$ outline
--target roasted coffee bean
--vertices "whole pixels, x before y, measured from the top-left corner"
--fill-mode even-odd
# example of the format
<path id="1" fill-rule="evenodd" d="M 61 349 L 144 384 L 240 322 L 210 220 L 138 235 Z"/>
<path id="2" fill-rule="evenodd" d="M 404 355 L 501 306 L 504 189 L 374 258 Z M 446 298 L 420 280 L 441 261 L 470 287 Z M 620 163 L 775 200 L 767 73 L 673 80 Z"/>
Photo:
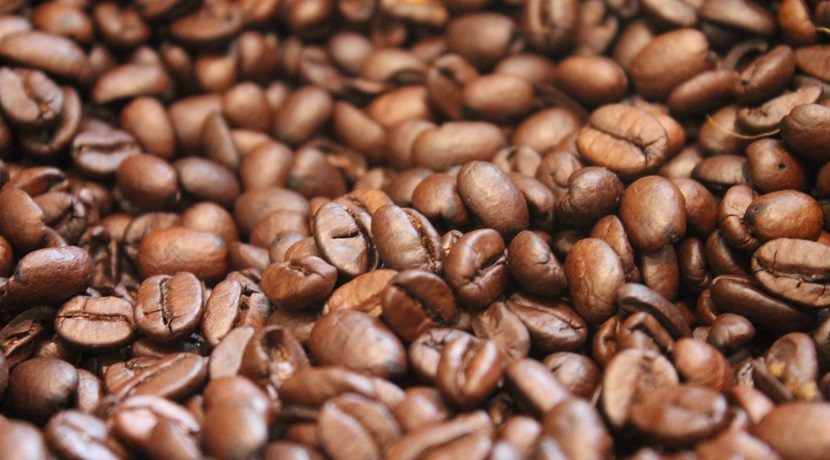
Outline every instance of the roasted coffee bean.
<path id="1" fill-rule="evenodd" d="M 516 398 L 534 414 L 544 414 L 549 412 L 553 407 L 569 398 L 570 394 L 559 382 L 545 365 L 530 359 L 520 359 L 510 364 L 505 371 L 505 380 L 506 384 Z"/>
<path id="2" fill-rule="evenodd" d="M 428 219 L 413 209 L 387 205 L 380 208 L 372 214 L 372 233 L 377 251 L 384 264 L 391 269 L 400 270 L 405 270 L 409 269 L 436 272 L 442 271 L 443 259 L 443 252 L 440 247 L 440 239 L 439 235 Z"/>
<path id="3" fill-rule="evenodd" d="M 396 336 L 378 320 L 363 312 L 351 310 L 336 310 L 325 315 L 314 325 L 309 342 L 309 347 L 316 360 L 324 365 L 342 365 L 347 368 L 383 378 L 401 375 L 406 371 L 407 359 L 403 346 Z"/>
<path id="4" fill-rule="evenodd" d="M 508 248 L 507 268 L 516 281 L 529 293 L 549 297 L 553 297 L 562 293 L 566 287 L 567 281 L 561 265 L 544 240 L 535 233 L 528 231 L 522 231 L 511 242 Z"/>
<path id="5" fill-rule="evenodd" d="M 63 458 L 77 458 L 87 456 L 92 456 L 103 459 L 116 459 L 125 457 L 127 453 L 124 447 L 118 443 L 109 432 L 105 422 L 91 415 L 78 411 L 70 410 L 61 412 L 52 417 L 46 427 L 46 440 L 51 449 Z"/>
<path id="6" fill-rule="evenodd" d="M 2 428 L 0 428 L 0 446 L 14 458 L 37 459 L 46 459 L 50 458 L 50 453 L 46 443 L 40 431 L 34 426 L 26 422 L 3 419 Z"/>
<path id="7" fill-rule="evenodd" d="M 190 272 L 199 279 L 210 281 L 214 281 L 227 272 L 228 263 L 227 256 L 227 246 L 220 236 L 210 233 L 188 229 L 181 227 L 173 227 L 151 232 L 142 240 L 138 250 L 137 261 L 138 270 L 143 277 L 148 277 L 161 274 L 171 275 L 177 272 Z"/>
<path id="8" fill-rule="evenodd" d="M 689 325 L 679 308 L 657 292 L 643 285 L 634 283 L 627 283 L 617 288 L 617 303 L 622 314 L 632 314 L 638 312 L 645 312 L 653 316 L 676 338 L 687 336 L 691 333 Z"/>
<path id="9" fill-rule="evenodd" d="M 205 300 L 204 286 L 192 273 L 180 272 L 171 276 L 167 275 L 157 275 L 149 278 L 142 282 L 136 294 L 135 321 L 137 329 L 152 339 L 161 342 L 170 342 L 187 336 L 199 326 L 203 316 Z"/>
<path id="10" fill-rule="evenodd" d="M 61 339 L 74 347 L 93 351 L 114 349 L 128 344 L 133 338 L 135 331 L 135 322 L 133 312 L 133 306 L 125 300 L 117 297 L 97 297 L 77 296 L 65 303 L 57 313 L 55 320 L 55 331 Z"/>
<path id="11" fill-rule="evenodd" d="M 116 172 L 116 179 L 119 190 L 131 204 L 143 210 L 150 211 L 172 210 L 178 204 L 181 195 L 178 186 L 178 176 L 176 170 L 169 164 L 163 160 L 149 154 L 139 154 L 130 156 L 121 161 Z"/>
<path id="12" fill-rule="evenodd" d="M 333 292 L 324 306 L 323 313 L 341 310 L 354 310 L 364 312 L 376 317 L 380 316 L 382 312 L 382 306 L 383 292 L 390 282 L 397 274 L 395 270 L 379 269 L 361 275 L 342 285 Z"/>
<path id="13" fill-rule="evenodd" d="M 474 406 L 486 399 L 495 388 L 502 375 L 502 358 L 497 346 L 494 342 L 487 340 L 481 341 L 468 336 L 461 336 L 448 342 L 441 351 L 436 374 L 436 386 L 444 397 L 452 403 L 461 407 L 469 407 Z"/>
<path id="14" fill-rule="evenodd" d="M 816 402 L 812 403 L 804 402 L 796 402 L 778 406 L 762 419 L 754 431 L 757 436 L 769 445 L 784 458 L 794 458 L 817 459 L 822 458 L 830 445 L 830 436 L 820 421 L 826 416 L 829 408 L 826 403 Z"/>
<path id="15" fill-rule="evenodd" d="M 808 336 L 802 333 L 792 333 L 783 336 L 773 343 L 767 351 L 765 357 L 768 371 L 771 377 L 777 379 L 792 395 L 796 400 L 814 400 L 820 398 L 817 385 L 818 365 L 815 342 Z"/>
<path id="16" fill-rule="evenodd" d="M 723 427 L 727 422 L 727 412 L 728 404 L 725 397 L 709 389 L 686 384 L 654 388 L 631 406 L 630 415 L 631 422 L 641 433 L 666 445 L 679 446 L 691 445 L 697 441 L 711 436 Z M 662 423 L 674 417 L 679 423 Z"/>
<path id="17" fill-rule="evenodd" d="M 271 265 L 263 273 L 261 283 L 262 291 L 273 303 L 279 307 L 292 310 L 309 308 L 325 299 L 334 288 L 337 278 L 337 271 L 334 267 L 317 257 L 312 256 Z"/>
<path id="18" fill-rule="evenodd" d="M 482 411 L 477 411 L 461 415 L 454 419 L 441 423 L 435 424 L 404 436 L 392 445 L 387 452 L 389 458 L 416 458 L 426 455 L 438 455 L 450 457 L 465 456 L 478 459 L 486 458 L 492 444 L 491 438 L 493 430 L 492 422 L 486 413 Z"/>
<path id="19" fill-rule="evenodd" d="M 383 319 L 396 334 L 406 341 L 413 341 L 424 332 L 435 327 L 445 327 L 451 325 L 456 317 L 456 305 L 452 292 L 447 284 L 439 277 L 429 272 L 416 270 L 406 270 L 396 275 L 384 289 L 382 295 Z"/>
<path id="20" fill-rule="evenodd" d="M 30 252 L 20 259 L 11 278 L 7 282 L 4 290 L 0 290 L 0 306 L 8 310 L 13 310 L 28 306 L 60 303 L 85 289 L 91 284 L 93 272 L 92 261 L 87 252 L 75 246 L 42 249 Z"/>
<path id="21" fill-rule="evenodd" d="M 547 356 L 543 362 L 551 371 L 559 382 L 569 391 L 578 397 L 589 398 L 593 395 L 600 382 L 601 376 L 601 372 L 598 366 L 588 357 L 580 354 L 569 352 L 558 352 Z"/>
<path id="22" fill-rule="evenodd" d="M 791 190 L 774 192 L 760 196 L 754 199 L 747 208 L 743 219 L 752 234 L 762 242 L 780 238 L 816 240 L 821 232 L 823 217 L 819 204 L 811 197 L 803 193 Z"/>
<path id="23" fill-rule="evenodd" d="M 20 364 L 11 371 L 9 378 L 9 383 L 4 400 L 8 403 L 10 409 L 17 416 L 37 424 L 44 424 L 52 415 L 70 406 L 72 397 L 78 386 L 78 374 L 75 368 L 69 364 L 60 360 L 43 358 L 33 358 Z"/>
<path id="24" fill-rule="evenodd" d="M 334 459 L 365 458 L 380 458 L 402 434 L 401 429 L 391 412 L 385 405 L 356 394 L 345 394 L 330 400 L 323 405 L 318 418 L 318 431 L 323 449 Z"/>
<path id="25" fill-rule="evenodd" d="M 600 323 L 615 313 L 616 309 L 615 301 L 617 288 L 625 282 L 622 264 L 619 256 L 614 249 L 602 240 L 597 238 L 586 238 L 577 242 L 570 251 L 565 261 L 565 273 L 567 277 L 569 290 L 574 309 L 587 321 L 593 323 Z"/>
<path id="26" fill-rule="evenodd" d="M 271 307 L 265 295 L 254 288 L 229 277 L 215 286 L 205 304 L 201 327 L 202 334 L 209 345 L 215 346 L 233 329 L 240 326 L 249 326 L 258 327 L 263 325 L 267 320 Z"/>
<path id="27" fill-rule="evenodd" d="M 714 279 L 711 288 L 712 299 L 720 311 L 737 314 L 745 317 L 751 321 L 756 328 L 782 333 L 807 330 L 813 327 L 816 320 L 814 316 L 808 312 L 794 308 L 789 304 L 767 294 L 758 286 L 744 278 L 731 276 L 721 276 Z"/>
<path id="28" fill-rule="evenodd" d="M 201 387 L 207 375 L 207 359 L 193 353 L 177 353 L 168 355 L 163 358 L 134 358 L 125 362 L 116 363 L 107 368 L 104 378 L 105 385 L 108 392 L 123 397 L 138 395 L 151 395 L 174 399 L 183 399 L 195 392 Z"/>
<path id="29" fill-rule="evenodd" d="M 783 141 L 793 148 L 795 155 L 804 160 L 809 161 L 823 162 L 828 159 L 827 154 L 820 146 L 824 144 L 825 128 L 830 119 L 830 109 L 818 104 L 805 104 L 794 108 L 781 122 L 781 136 Z"/>
<path id="30" fill-rule="evenodd" d="M 772 240 L 763 245 L 752 255 L 752 268 L 756 279 L 768 290 L 785 299 L 810 307 L 822 307 L 830 304 L 830 299 L 824 294 L 826 287 L 826 269 L 824 268 L 827 246 L 812 241 L 786 238 Z"/>
<path id="31" fill-rule="evenodd" d="M 332 202 L 324 205 L 316 212 L 313 219 L 314 237 L 317 246 L 325 257 L 338 271 L 346 276 L 354 277 L 373 269 L 379 264 L 378 255 L 372 238 L 371 227 L 371 215 L 357 208 L 351 208 Z"/>
<path id="32" fill-rule="evenodd" d="M 709 48 L 706 36 L 698 30 L 690 29 L 679 29 L 658 36 L 643 48 L 632 63 L 631 72 L 633 84 L 644 96 L 659 99 L 664 99 L 681 83 L 701 72 L 709 69 L 711 65 L 708 59 Z"/>
<path id="33" fill-rule="evenodd" d="M 613 445 L 613 441 L 596 409 L 584 400 L 574 398 L 562 402 L 553 407 L 545 416 L 543 426 L 543 434 L 557 441 L 564 454 L 568 455 L 572 458 L 604 458 L 610 455 Z"/>
<path id="34" fill-rule="evenodd" d="M 679 375 L 689 384 L 703 386 L 719 392 L 726 390 L 732 385 L 733 377 L 731 367 L 724 356 L 716 349 L 704 342 L 689 338 L 683 338 L 675 343 L 672 353 L 674 364 Z"/>
<path id="35" fill-rule="evenodd" d="M 586 126 L 581 129 L 576 139 L 576 145 L 580 155 L 588 161 L 596 165 L 605 167 L 625 179 L 631 180 L 654 171 L 662 165 L 669 158 L 669 146 L 666 130 L 658 120 L 645 111 L 637 108 L 620 104 L 604 105 L 591 115 Z"/>
<path id="36" fill-rule="evenodd" d="M 513 295 L 506 303 L 507 308 L 518 317 L 528 330 L 534 346 L 546 352 L 569 350 L 576 350 L 586 342 L 588 328 L 583 319 L 571 308 L 565 304 L 557 302 L 540 302 L 518 295 Z"/>
<path id="37" fill-rule="evenodd" d="M 163 421 L 171 424 L 177 429 L 189 436 L 197 435 L 200 430 L 200 424 L 186 408 L 166 399 L 156 396 L 142 395 L 128 398 L 119 403 L 115 406 L 110 418 L 113 433 L 124 443 L 137 448 L 147 444 L 155 425 Z"/>
<path id="38" fill-rule="evenodd" d="M 633 245 L 638 248 L 647 251 L 655 251 L 667 244 L 672 244 L 680 240 L 686 232 L 686 224 L 685 201 L 683 195 L 673 183 L 663 178 L 656 176 L 648 176 L 637 181 L 629 186 L 623 194 L 620 204 L 620 218 Z"/>
<path id="39" fill-rule="evenodd" d="M 270 385 L 277 389 L 293 374 L 299 370 L 309 367 L 308 360 L 302 347 L 289 330 L 280 326 L 272 325 L 257 331 L 248 343 L 242 356 L 239 370 L 240 374 L 249 377 L 265 389 Z"/>
<path id="40" fill-rule="evenodd" d="M 629 349 L 619 352 L 606 366 L 600 403 L 606 416 L 613 427 L 623 427 L 629 419 L 633 407 L 646 396 L 655 390 L 664 387 L 671 387 L 678 384 L 678 376 L 671 363 L 662 356 L 652 351 L 646 351 L 635 349 Z"/>
<path id="41" fill-rule="evenodd" d="M 493 340 L 508 360 L 520 359 L 526 357 L 530 350 L 531 344 L 530 332 L 521 319 L 506 306 L 504 302 L 495 302 L 483 312 L 477 315 L 472 319 L 471 326 L 476 337 Z"/>
<path id="42" fill-rule="evenodd" d="M 493 124 L 482 122 L 448 122 L 436 129 L 425 130 L 416 137 L 412 147 L 412 158 L 415 165 L 428 168 L 437 171 L 442 171 L 454 166 L 461 165 L 471 161 L 488 161 L 506 144 L 506 139 L 500 130 Z"/>
<path id="43" fill-rule="evenodd" d="M 453 247 L 445 261 L 445 273 L 447 281 L 459 300 L 465 305 L 475 309 L 481 309 L 486 307 L 502 293 L 508 281 L 504 241 L 497 231 L 490 229 L 483 229 L 470 232 L 463 235 Z"/>

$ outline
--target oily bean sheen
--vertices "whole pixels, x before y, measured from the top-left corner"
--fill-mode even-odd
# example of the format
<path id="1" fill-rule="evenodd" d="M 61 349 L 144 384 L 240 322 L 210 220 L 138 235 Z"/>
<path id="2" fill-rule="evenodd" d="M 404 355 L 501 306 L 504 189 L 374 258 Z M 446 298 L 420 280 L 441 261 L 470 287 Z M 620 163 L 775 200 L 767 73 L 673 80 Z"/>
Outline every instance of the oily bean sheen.
<path id="1" fill-rule="evenodd" d="M 406 341 L 414 341 L 420 334 L 435 327 L 444 327 L 452 324 L 456 317 L 457 309 L 454 297 L 448 285 L 439 277 L 429 272 L 414 270 L 407 270 L 398 274 L 392 279 L 384 290 L 382 301 L 383 309 L 382 318 L 396 334 Z"/>
<path id="2" fill-rule="evenodd" d="M 390 268 L 397 270 L 414 269 L 435 272 L 441 272 L 443 260 L 443 252 L 440 247 L 440 239 L 439 235 L 428 219 L 416 210 L 387 205 L 380 208 L 372 214 L 372 232 L 376 248 L 383 263 Z"/>
<path id="3" fill-rule="evenodd" d="M 616 312 L 616 289 L 625 282 L 625 276 L 619 255 L 603 240 L 595 238 L 586 238 L 577 242 L 570 251 L 565 261 L 565 273 L 567 278 L 570 295 L 574 309 L 589 322 L 596 323 L 602 322 Z"/>
<path id="4" fill-rule="evenodd" d="M 634 179 L 653 171 L 660 167 L 669 158 L 669 143 L 665 127 L 654 117 L 645 111 L 637 108 L 620 104 L 604 105 L 592 113 L 586 125 L 577 133 L 576 146 L 581 156 L 589 162 L 599 166 L 603 166 L 625 179 Z"/>
<path id="5" fill-rule="evenodd" d="M 138 250 L 137 263 L 138 269 L 141 275 L 146 277 L 162 274 L 170 275 L 182 271 L 190 272 L 199 279 L 206 280 L 215 280 L 227 271 L 228 264 L 227 257 L 227 247 L 222 238 L 215 234 L 178 227 L 173 227 L 150 233 L 142 240 Z"/>
<path id="6" fill-rule="evenodd" d="M 483 309 L 499 296 L 506 286 L 508 280 L 504 242 L 499 233 L 491 229 L 473 230 L 463 235 L 452 248 L 446 260 L 445 267 L 445 273 L 448 283 L 462 303 L 472 308 Z"/>
<path id="7" fill-rule="evenodd" d="M 268 299 L 279 307 L 292 310 L 308 308 L 322 301 L 330 294 L 334 287 L 337 279 L 337 272 L 335 268 L 318 257 L 309 256 L 303 258 L 270 265 L 262 274 L 261 286 Z"/>
<path id="8" fill-rule="evenodd" d="M 658 250 L 667 244 L 672 244 L 680 240 L 686 232 L 686 217 L 684 197 L 673 183 L 659 176 L 649 176 L 640 179 L 633 183 L 624 191 L 620 204 L 620 218 L 633 245 L 641 250 L 653 252 Z"/>
<path id="9" fill-rule="evenodd" d="M 476 161 L 465 164 L 458 173 L 458 192 L 469 210 L 487 226 L 496 230 L 509 240 L 517 233 L 527 228 L 529 224 L 529 214 L 526 201 L 519 190 L 511 183 L 507 176 L 491 163 Z"/>

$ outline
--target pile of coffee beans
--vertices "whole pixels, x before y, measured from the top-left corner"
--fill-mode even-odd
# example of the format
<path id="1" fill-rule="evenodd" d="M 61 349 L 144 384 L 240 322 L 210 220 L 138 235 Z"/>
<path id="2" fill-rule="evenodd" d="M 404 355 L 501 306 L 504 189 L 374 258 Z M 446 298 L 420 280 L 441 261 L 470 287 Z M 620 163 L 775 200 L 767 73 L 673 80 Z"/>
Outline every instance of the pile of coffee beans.
<path id="1" fill-rule="evenodd" d="M 601 459 L 830 459 L 830 296 L 830 0 L 1 0 L 0 19 L 0 459 L 428 460 Z"/>

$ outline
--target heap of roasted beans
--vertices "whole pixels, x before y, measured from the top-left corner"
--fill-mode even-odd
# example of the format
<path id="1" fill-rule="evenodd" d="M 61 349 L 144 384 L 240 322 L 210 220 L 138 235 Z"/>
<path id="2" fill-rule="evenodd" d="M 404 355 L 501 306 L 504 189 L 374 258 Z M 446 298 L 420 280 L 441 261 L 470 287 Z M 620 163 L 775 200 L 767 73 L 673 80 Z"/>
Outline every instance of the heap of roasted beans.
<path id="1" fill-rule="evenodd" d="M 604 459 L 830 459 L 830 253 L 830 0 L 225 0 L 45 1 L 1 0 L 0 14 L 0 457 L 7 459 L 423 460 Z"/>

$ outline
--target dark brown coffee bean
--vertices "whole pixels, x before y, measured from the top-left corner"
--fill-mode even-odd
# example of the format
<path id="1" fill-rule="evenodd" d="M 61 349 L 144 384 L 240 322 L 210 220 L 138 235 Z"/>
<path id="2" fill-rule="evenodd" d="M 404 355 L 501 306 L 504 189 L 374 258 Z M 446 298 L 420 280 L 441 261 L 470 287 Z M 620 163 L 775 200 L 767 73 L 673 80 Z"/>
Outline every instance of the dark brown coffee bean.
<path id="1" fill-rule="evenodd" d="M 561 61 L 557 67 L 555 80 L 557 87 L 587 105 L 596 106 L 616 102 L 624 97 L 628 88 L 628 80 L 623 69 L 613 60 L 599 56 L 571 56 Z"/>
<path id="2" fill-rule="evenodd" d="M 443 259 L 443 252 L 440 247 L 440 237 L 430 222 L 423 215 L 412 209 L 386 205 L 382 207 L 372 214 L 372 232 L 376 248 L 381 259 L 387 267 L 397 270 L 405 270 L 409 269 L 436 272 L 442 271 Z"/>
<path id="3" fill-rule="evenodd" d="M 203 284 L 191 273 L 180 272 L 171 276 L 167 275 L 157 275 L 149 278 L 142 282 L 136 294 L 135 317 L 136 327 L 153 340 L 161 342 L 170 342 L 187 336 L 199 326 L 204 312 L 205 296 Z"/>
<path id="4" fill-rule="evenodd" d="M 803 166 L 785 147 L 780 141 L 765 139 L 753 142 L 746 149 L 748 170 L 747 175 L 753 186 L 765 193 L 789 189 L 804 191 L 806 186 L 806 173 Z"/>
<path id="5" fill-rule="evenodd" d="M 518 317 L 528 330 L 534 346 L 546 352 L 576 350 L 584 344 L 588 335 L 588 328 L 583 319 L 572 309 L 567 305 L 557 302 L 541 302 L 519 295 L 514 295 L 505 303 L 509 310 Z"/>
<path id="6" fill-rule="evenodd" d="M 732 94 L 733 85 L 737 84 L 739 77 L 738 73 L 732 69 L 716 69 L 702 72 L 680 84 L 671 92 L 667 101 L 667 105 L 673 114 L 680 116 L 691 116 L 698 115 L 713 111 L 722 106 L 729 101 Z M 679 4 L 685 3 L 675 2 Z"/>
<path id="7" fill-rule="evenodd" d="M 761 102 L 779 93 L 790 80 L 795 70 L 795 56 L 792 49 L 786 46 L 778 46 L 755 60 L 743 69 L 738 80 L 733 87 L 733 93 L 739 102 L 747 104 Z"/>
<path id="8" fill-rule="evenodd" d="M 830 109 L 818 104 L 806 104 L 794 108 L 781 122 L 781 136 L 785 143 L 793 148 L 793 153 L 803 160 L 810 161 L 823 162 L 828 159 L 827 152 L 820 146 L 825 145 L 825 128 L 830 121 Z"/>
<path id="9" fill-rule="evenodd" d="M 527 112 L 533 107 L 535 100 L 534 85 L 522 78 L 506 74 L 495 73 L 476 78 L 465 85 L 462 94 L 465 112 L 470 114 L 474 117 L 496 122 L 513 120 Z"/>
<path id="10" fill-rule="evenodd" d="M 784 302 L 765 293 L 760 287 L 755 285 L 744 278 L 729 276 L 721 276 L 714 279 L 711 288 L 712 299 L 720 311 L 738 314 L 743 316 L 750 320 L 755 327 L 761 330 L 772 331 L 779 333 L 808 330 L 815 325 L 815 317 L 808 312 L 796 309 Z M 770 249 L 782 243 L 768 243 Z"/>
<path id="11" fill-rule="evenodd" d="M 606 215 L 616 212 L 624 188 L 622 183 L 617 176 L 606 168 L 598 167 L 587 167 L 574 172 L 568 180 L 568 191 L 565 195 L 558 197 L 556 208 L 556 218 L 574 227 L 583 228 L 591 227 L 598 220 Z"/>
<path id="12" fill-rule="evenodd" d="M 600 219 L 593 228 L 590 237 L 601 239 L 611 246 L 619 256 L 621 261 L 627 282 L 640 282 L 640 272 L 635 264 L 634 257 L 634 251 L 630 243 L 622 223 L 617 216 L 610 215 Z"/>
<path id="13" fill-rule="evenodd" d="M 52 417 L 46 427 L 46 440 L 51 449 L 63 458 L 72 458 L 91 457 L 113 460 L 126 457 L 128 452 L 111 435 L 105 422 L 91 415 L 73 410 L 61 412 Z"/>
<path id="14" fill-rule="evenodd" d="M 227 253 L 227 247 L 223 239 L 214 234 L 192 230 L 181 227 L 173 227 L 155 231 L 142 238 L 138 251 L 137 262 L 138 269 L 143 278 L 161 274 L 171 275 L 178 272 L 190 272 L 199 279 L 211 281 L 215 280 L 225 274 L 228 268 Z"/>
<path id="15" fill-rule="evenodd" d="M 158 421 L 152 429 L 149 435 L 148 440 L 144 448 L 149 456 L 186 460 L 192 460 L 200 457 L 200 453 L 195 438 L 167 420 L 162 419 Z"/>
<path id="16" fill-rule="evenodd" d="M 598 366 L 589 358 L 580 354 L 569 352 L 559 352 L 546 356 L 543 362 L 551 371 L 559 382 L 574 395 L 585 398 L 591 398 L 599 384 L 601 377 L 601 372 Z"/>
<path id="17" fill-rule="evenodd" d="M 460 456 L 478 459 L 483 459 L 487 457 L 492 445 L 491 437 L 494 430 L 491 420 L 484 411 L 477 411 L 461 415 L 449 421 L 432 425 L 402 437 L 390 447 L 387 453 L 389 458 L 418 458 L 427 455 L 437 455 L 452 458 Z"/>
<path id="18" fill-rule="evenodd" d="M 689 325 L 678 307 L 657 292 L 643 285 L 634 283 L 628 283 L 619 287 L 617 291 L 617 302 L 619 306 L 619 311 L 624 314 L 631 314 L 637 312 L 646 312 L 653 316 L 676 338 L 687 336 L 691 333 Z"/>
<path id="19" fill-rule="evenodd" d="M 508 239 L 520 231 L 528 228 L 529 216 L 526 203 L 520 193 L 504 174 L 492 164 L 481 162 L 473 162 L 466 164 L 458 173 L 458 186 L 459 194 L 473 214 L 485 224 L 495 229 Z"/>
<path id="20" fill-rule="evenodd" d="M 445 262 L 445 273 L 448 284 L 452 287 L 458 299 L 466 306 L 476 309 L 483 309 L 499 296 L 507 285 L 507 273 L 504 241 L 496 231 L 491 229 L 481 229 L 464 234 L 452 248 Z"/>
<path id="21" fill-rule="evenodd" d="M 276 113 L 274 119 L 274 129 L 278 139 L 292 145 L 296 145 L 308 140 L 312 137 L 322 124 L 326 122 L 332 113 L 334 105 L 330 95 L 321 89 L 313 86 L 305 86 L 294 91 Z"/>
<path id="22" fill-rule="evenodd" d="M 664 99 L 681 83 L 701 72 L 709 69 L 711 65 L 708 59 L 709 48 L 706 36 L 699 31 L 692 29 L 679 29 L 658 36 L 645 47 L 641 51 L 633 61 L 631 70 L 632 78 L 635 88 L 646 97 Z"/>
<path id="23" fill-rule="evenodd" d="M 830 297 L 824 294 L 826 289 L 825 268 L 828 247 L 822 244 L 804 240 L 783 238 L 770 241 L 762 246 L 752 255 L 752 269 L 756 279 L 765 288 L 779 296 L 802 305 L 816 308 L 830 304 Z"/>
<path id="24" fill-rule="evenodd" d="M 576 146 L 581 156 L 593 164 L 607 168 L 625 179 L 634 179 L 659 168 L 669 158 L 669 146 L 666 130 L 658 120 L 646 112 L 637 108 L 620 104 L 604 105 L 595 111 L 589 119 L 587 125 L 580 130 L 576 140 Z"/>
<path id="25" fill-rule="evenodd" d="M 383 309 L 382 318 L 396 334 L 404 340 L 409 342 L 413 341 L 424 332 L 435 327 L 445 327 L 452 324 L 456 316 L 456 309 L 455 300 L 449 286 L 440 278 L 429 272 L 414 270 L 407 270 L 396 275 L 384 289 L 382 300 Z"/>
<path id="26" fill-rule="evenodd" d="M 676 385 L 656 388 L 642 396 L 640 400 L 632 405 L 630 413 L 631 423 L 644 435 L 666 445 L 677 446 L 689 446 L 718 432 L 727 422 L 727 413 L 728 403 L 723 396 L 711 390 L 690 385 Z M 674 423 L 668 424 L 663 422 L 674 419 Z"/>
<path id="27" fill-rule="evenodd" d="M 406 371 L 407 361 L 403 346 L 390 330 L 378 320 L 362 312 L 350 310 L 338 310 L 326 314 L 315 324 L 310 338 L 309 345 L 312 354 L 322 365 L 331 365 L 338 364 L 357 371 L 364 372 L 384 378 L 401 375 Z"/>
<path id="28" fill-rule="evenodd" d="M 446 344 L 456 338 L 463 336 L 470 336 L 465 332 L 457 329 L 439 328 L 435 328 L 422 333 L 410 346 L 408 352 L 408 357 L 413 369 L 422 380 L 430 383 L 434 382 L 436 376 L 441 353 Z"/>
<path id="29" fill-rule="evenodd" d="M 174 399 L 183 399 L 197 391 L 202 385 L 207 376 L 207 359 L 193 353 L 177 353 L 168 355 L 163 358 L 134 358 L 128 361 L 114 364 L 107 368 L 104 379 L 105 385 L 108 392 L 124 397 L 139 395 L 151 395 Z"/>
<path id="30" fill-rule="evenodd" d="M 802 105 L 816 102 L 822 92 L 817 84 L 805 84 L 798 87 L 795 91 L 785 92 L 765 102 L 757 107 L 748 107 L 740 108 L 737 113 L 736 123 L 743 130 L 750 133 L 765 133 L 777 129 L 784 117 L 796 107 Z"/>
<path id="31" fill-rule="evenodd" d="M 210 455 L 217 458 L 248 458 L 261 450 L 267 441 L 268 429 L 264 419 L 251 408 L 244 405 L 228 404 L 221 404 L 207 412 L 205 422 L 202 427 L 202 444 L 206 452 Z"/>
<path id="32" fill-rule="evenodd" d="M 131 341 L 134 335 L 135 327 L 133 316 L 133 307 L 126 301 L 117 297 L 97 297 L 77 296 L 65 303 L 58 312 L 55 321 L 55 330 L 59 337 L 75 347 L 92 351 L 113 349 L 125 345 Z"/>
<path id="33" fill-rule="evenodd" d="M 491 67 L 508 54 L 511 49 L 516 46 L 516 25 L 505 16 L 493 13 L 480 12 L 460 16 L 449 22 L 447 29 L 447 41 L 449 50 L 459 54 L 477 67 L 482 68 Z"/>
<path id="34" fill-rule="evenodd" d="M 176 171 L 171 165 L 155 156 L 144 154 L 138 154 L 127 157 L 121 162 L 116 172 L 118 189 L 131 204 L 143 210 L 152 211 L 170 210 L 177 206 L 181 196 L 178 186 L 178 175 Z"/>
<path id="35" fill-rule="evenodd" d="M 593 323 L 601 322 L 613 315 L 616 310 L 615 300 L 617 288 L 623 284 L 625 276 L 620 258 L 613 248 L 599 238 L 586 238 L 577 242 L 570 251 L 565 261 L 565 273 L 567 277 L 570 295 L 574 309 L 587 321 Z"/>
<path id="36" fill-rule="evenodd" d="M 638 180 L 627 188 L 623 194 L 620 204 L 620 218 L 633 245 L 640 249 L 648 251 L 655 251 L 667 244 L 672 244 L 682 238 L 686 231 L 686 221 L 685 204 L 683 196 L 675 185 L 666 179 L 656 176 L 649 176 Z"/>
<path id="37" fill-rule="evenodd" d="M 623 427 L 629 419 L 633 406 L 643 398 L 655 390 L 664 387 L 670 387 L 678 384 L 678 377 L 676 372 L 669 361 L 662 356 L 652 351 L 646 351 L 635 349 L 630 349 L 619 352 L 606 366 L 600 403 L 606 416 L 613 427 Z"/>
<path id="38" fill-rule="evenodd" d="M 442 395 L 452 403 L 461 407 L 474 407 L 488 397 L 495 388 L 502 375 L 502 357 L 495 343 L 489 340 L 480 341 L 469 336 L 461 336 L 448 342 L 441 351 L 436 376 L 436 385 Z"/>
<path id="39" fill-rule="evenodd" d="M 320 258 L 312 256 L 271 265 L 263 272 L 261 286 L 263 292 L 273 303 L 279 307 L 292 310 L 309 308 L 324 300 L 334 288 L 337 278 L 337 270 Z"/>
<path id="40" fill-rule="evenodd" d="M 439 173 L 431 175 L 420 182 L 413 192 L 412 199 L 413 207 L 433 222 L 454 225 L 465 225 L 470 219 L 470 214 L 458 192 L 456 178 L 446 174 Z"/>
<path id="41" fill-rule="evenodd" d="M 543 239 L 531 231 L 522 231 L 511 241 L 508 252 L 507 268 L 523 289 L 532 294 L 553 297 L 562 293 L 568 284 L 561 265 Z"/>
<path id="42" fill-rule="evenodd" d="M 78 375 L 74 367 L 67 363 L 60 360 L 43 358 L 33 358 L 20 364 L 13 369 L 9 377 L 9 385 L 5 396 L 5 400 L 15 415 L 29 421 L 42 425 L 54 414 L 70 406 L 72 397 L 78 385 Z"/>
<path id="43" fill-rule="evenodd" d="M 167 159 L 171 158 L 175 155 L 176 143 L 175 134 L 172 123 L 162 104 L 154 98 L 146 97 L 138 97 L 131 102 L 121 111 L 120 120 L 120 127 L 134 136 L 145 152 Z"/>
<path id="44" fill-rule="evenodd" d="M 758 197 L 745 209 L 744 221 L 753 235 L 763 242 L 779 238 L 805 239 L 812 240 L 817 239 L 821 231 L 823 220 L 823 215 L 817 201 L 808 195 L 792 190 L 787 190 L 769 193 Z"/>
<path id="45" fill-rule="evenodd" d="M 354 277 L 375 268 L 379 262 L 377 252 L 373 243 L 371 229 L 371 215 L 355 207 L 347 207 L 333 202 L 323 205 L 315 214 L 313 220 L 314 236 L 316 244 L 326 259 L 342 273 L 346 276 Z"/>
<path id="46" fill-rule="evenodd" d="M 127 63 L 107 71 L 96 80 L 91 92 L 92 98 L 97 104 L 104 105 L 118 100 L 146 96 L 163 97 L 171 93 L 173 86 L 173 81 L 163 66 L 155 63 Z"/>
<path id="47" fill-rule="evenodd" d="M 178 174 L 178 178 L 182 191 L 192 196 L 198 200 L 212 201 L 226 207 L 231 206 L 240 193 L 240 186 L 234 174 L 223 166 L 211 161 L 195 157 L 189 157 L 177 161 L 173 164 Z"/>
<path id="48" fill-rule="evenodd" d="M 161 397 L 146 395 L 129 397 L 115 407 L 110 419 L 113 432 L 125 444 L 138 448 L 147 443 L 154 426 L 162 420 L 173 425 L 187 435 L 192 436 L 196 435 L 200 429 L 199 423 L 189 411 L 182 406 Z"/>

